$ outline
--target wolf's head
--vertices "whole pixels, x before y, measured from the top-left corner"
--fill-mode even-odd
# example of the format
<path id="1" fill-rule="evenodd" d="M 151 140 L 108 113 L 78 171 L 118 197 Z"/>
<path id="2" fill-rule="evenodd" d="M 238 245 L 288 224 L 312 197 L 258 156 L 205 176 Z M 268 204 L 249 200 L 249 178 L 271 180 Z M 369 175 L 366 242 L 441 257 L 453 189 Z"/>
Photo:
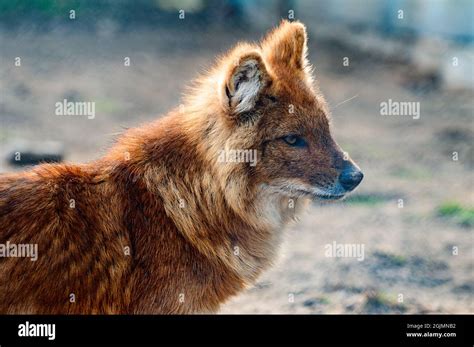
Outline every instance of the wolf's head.
<path id="1" fill-rule="evenodd" d="M 308 197 L 322 199 L 338 199 L 354 189 L 362 180 L 363 174 L 357 166 L 338 145 L 331 135 L 328 118 L 329 112 L 324 99 L 314 84 L 309 64 L 306 57 L 307 51 L 307 37 L 305 27 L 302 23 L 283 21 L 280 26 L 266 36 L 260 44 L 239 44 L 221 59 L 215 70 L 212 78 L 215 82 L 212 87 L 217 89 L 217 98 L 214 102 L 220 113 L 214 121 L 220 123 L 219 130 L 208 136 L 217 136 L 225 140 L 222 150 L 227 151 L 220 160 L 233 162 L 248 161 L 245 167 L 249 185 L 263 187 L 288 197 Z M 256 163 L 251 161 L 252 150 L 258 153 Z M 226 185 L 233 181 L 228 178 Z"/>

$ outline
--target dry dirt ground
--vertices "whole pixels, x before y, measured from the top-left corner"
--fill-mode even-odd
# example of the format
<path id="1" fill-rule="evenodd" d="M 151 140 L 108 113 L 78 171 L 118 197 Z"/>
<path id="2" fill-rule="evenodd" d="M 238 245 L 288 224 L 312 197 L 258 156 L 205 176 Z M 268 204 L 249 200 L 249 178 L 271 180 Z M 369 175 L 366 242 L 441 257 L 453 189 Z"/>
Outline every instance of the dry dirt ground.
<path id="1" fill-rule="evenodd" d="M 363 169 L 365 177 L 360 188 L 348 200 L 327 204 L 316 204 L 289 229 L 278 262 L 248 291 L 229 301 L 222 309 L 223 313 L 404 313 L 440 312 L 473 313 L 473 175 L 473 93 L 468 91 L 444 91 L 417 77 L 408 67 L 372 59 L 316 39 L 313 35 L 310 39 L 310 57 L 322 90 L 331 104 L 333 132 L 339 143 Z M 242 38 L 257 39 L 259 35 L 229 30 L 201 32 L 181 28 L 174 31 L 156 30 L 121 31 L 105 25 L 95 31 L 74 31 L 58 28 L 49 33 L 0 31 L 0 88 L 2 92 L 0 103 L 0 155 L 6 155 L 11 143 L 20 139 L 39 141 L 54 140 L 64 144 L 67 161 L 86 161 L 97 158 L 123 129 L 151 120 L 178 104 L 184 85 L 206 67 L 214 57 Z M 78 101 L 96 101 L 96 118 L 56 116 L 54 104 L 64 99 Z M 387 100 L 421 102 L 421 118 L 416 120 L 409 116 L 381 116 L 380 103 Z M 334 242 L 364 244 L 364 259 L 326 257 L 325 246 Z M 2 158 L 0 171 L 16 170 Z M 350 67 L 343 67 L 343 56 L 350 56 Z M 14 57 L 21 57 L 21 67 L 14 67 Z M 131 67 L 124 67 L 124 57 L 131 57 Z M 451 157 L 455 150 L 460 158 L 456 161 Z"/>

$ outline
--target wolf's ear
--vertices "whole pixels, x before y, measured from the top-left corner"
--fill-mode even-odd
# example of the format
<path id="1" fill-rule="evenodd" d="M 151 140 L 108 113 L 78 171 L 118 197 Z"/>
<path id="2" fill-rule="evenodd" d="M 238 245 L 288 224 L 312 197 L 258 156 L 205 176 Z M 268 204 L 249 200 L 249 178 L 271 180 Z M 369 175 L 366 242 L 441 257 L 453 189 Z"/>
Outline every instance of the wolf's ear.
<path id="1" fill-rule="evenodd" d="M 307 36 L 305 26 L 299 22 L 290 22 L 283 20 L 280 25 L 265 37 L 261 44 L 264 56 L 269 63 L 277 65 L 282 65 L 300 70 L 304 70 L 308 64 L 306 56 L 307 54 Z"/>
<path id="2" fill-rule="evenodd" d="M 224 108 L 229 111 L 233 118 L 238 118 L 243 114 L 253 110 L 264 89 L 270 84 L 270 78 L 261 55 L 256 51 L 251 51 L 238 56 L 226 69 L 220 88 L 220 95 Z"/>

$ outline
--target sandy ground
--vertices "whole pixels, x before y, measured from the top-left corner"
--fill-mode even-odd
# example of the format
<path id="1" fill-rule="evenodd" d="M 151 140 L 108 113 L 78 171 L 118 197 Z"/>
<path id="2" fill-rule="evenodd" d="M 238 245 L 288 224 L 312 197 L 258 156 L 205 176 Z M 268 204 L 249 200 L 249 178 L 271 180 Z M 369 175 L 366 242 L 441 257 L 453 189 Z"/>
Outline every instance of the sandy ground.
<path id="1" fill-rule="evenodd" d="M 322 90 L 331 104 L 333 132 L 339 143 L 363 169 L 365 178 L 360 188 L 348 200 L 327 204 L 316 204 L 289 229 L 278 261 L 252 288 L 227 303 L 222 309 L 223 313 L 417 313 L 429 312 L 473 313 L 473 238 L 472 227 L 461 224 L 452 218 L 440 217 L 436 211 L 442 204 L 451 201 L 467 206 L 473 206 L 473 93 L 466 91 L 443 91 L 421 83 L 409 68 L 372 59 L 316 39 L 310 39 L 310 57 Z M 132 32 L 116 31 L 104 24 L 97 32 L 69 31 L 60 28 L 48 33 L 0 31 L 0 87 L 2 94 L 0 105 L 0 155 L 5 156 L 13 143 L 19 139 L 35 141 L 55 140 L 64 144 L 67 161 L 86 161 L 99 157 L 122 129 L 153 119 L 178 104 L 184 85 L 210 64 L 212 58 L 242 38 L 257 39 L 259 35 L 222 29 L 219 34 L 178 29 L 174 31 L 141 30 Z M 63 99 L 96 102 L 96 119 L 54 115 L 54 104 Z M 421 102 L 421 118 L 416 120 L 409 116 L 380 116 L 380 103 L 388 100 Z M 326 257 L 325 246 L 334 242 L 364 245 L 364 259 Z M 15 170 L 2 159 L 0 171 Z M 352 58 L 349 68 L 342 65 L 344 55 Z M 14 67 L 14 57 L 22 57 L 22 67 Z M 131 57 L 131 67 L 124 67 L 124 57 Z M 458 162 L 451 159 L 454 151 L 460 153 Z M 403 208 L 399 208 L 399 199 L 403 199 Z"/>

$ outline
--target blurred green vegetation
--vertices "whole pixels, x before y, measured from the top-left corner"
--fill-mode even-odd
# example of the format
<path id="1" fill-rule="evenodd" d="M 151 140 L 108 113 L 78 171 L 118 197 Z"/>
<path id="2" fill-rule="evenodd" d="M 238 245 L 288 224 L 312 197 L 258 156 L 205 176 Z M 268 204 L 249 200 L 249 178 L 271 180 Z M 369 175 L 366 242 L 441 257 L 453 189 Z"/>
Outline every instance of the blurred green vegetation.
<path id="1" fill-rule="evenodd" d="M 459 202 L 450 201 L 442 204 L 437 208 L 437 215 L 448 219 L 452 220 L 458 224 L 465 227 L 474 227 L 474 208 L 462 206 Z"/>
<path id="2" fill-rule="evenodd" d="M 128 3 L 137 6 L 155 7 L 163 10 L 174 11 L 180 8 L 186 8 L 186 11 L 193 12 L 201 10 L 205 7 L 206 1 L 202 0 L 135 0 L 133 1 L 113 0 L 28 0 L 10 0 L 0 2 L 0 14 L 16 14 L 20 12 L 25 13 L 42 13 L 51 17 L 58 16 L 62 16 L 65 12 L 71 9 L 78 10 L 95 10 L 115 6 L 122 7 Z"/>
<path id="3" fill-rule="evenodd" d="M 75 11 L 76 21 L 86 25 L 100 21 L 107 17 L 123 23 L 133 21 L 156 25 L 169 18 L 176 19 L 179 9 L 185 8 L 187 13 L 202 13 L 211 6 L 222 10 L 218 0 L 182 0 L 176 1 L 164 0 L 53 0 L 5 0 L 0 2 L 0 23 L 12 27 L 23 23 L 46 27 L 51 23 L 55 24 L 68 21 L 71 9 Z"/>
<path id="4" fill-rule="evenodd" d="M 393 176 L 405 179 L 418 179 L 422 180 L 426 179 L 430 179 L 432 176 L 431 172 L 424 168 L 420 167 L 397 167 L 391 171 L 392 176 Z"/>
<path id="5" fill-rule="evenodd" d="M 5 17 L 11 15 L 17 17 L 23 15 L 43 15 L 51 18 L 64 16 L 66 14 L 72 9 L 76 10 L 95 9 L 102 6 L 106 3 L 103 1 L 92 1 L 70 0 L 66 1 L 54 0 L 11 0 L 0 2 L 0 16 Z"/>
<path id="6" fill-rule="evenodd" d="M 407 258 L 401 255 L 399 255 L 391 253 L 379 251 L 374 253 L 374 256 L 378 258 L 386 267 L 399 267 L 404 266 L 407 262 Z"/>
<path id="7" fill-rule="evenodd" d="M 381 195 L 373 194 L 356 194 L 349 196 L 345 201 L 349 204 L 356 205 L 373 206 L 381 204 L 387 201 L 389 199 L 388 198 Z"/>
<path id="8" fill-rule="evenodd" d="M 386 313 L 391 312 L 400 313 L 404 313 L 407 309 L 405 305 L 397 301 L 394 295 L 389 295 L 386 293 L 379 291 L 374 291 L 366 294 L 366 300 L 363 309 L 364 312 L 377 313 Z"/>

